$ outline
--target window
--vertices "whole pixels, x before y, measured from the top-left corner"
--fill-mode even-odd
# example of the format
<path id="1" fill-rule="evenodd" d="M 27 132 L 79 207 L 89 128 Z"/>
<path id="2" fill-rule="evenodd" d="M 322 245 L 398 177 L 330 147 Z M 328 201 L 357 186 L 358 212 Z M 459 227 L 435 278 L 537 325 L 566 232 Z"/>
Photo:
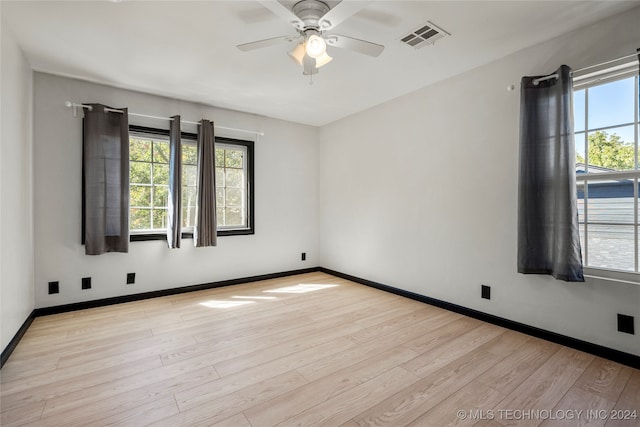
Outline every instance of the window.
<path id="1" fill-rule="evenodd" d="M 167 130 L 130 126 L 130 232 L 133 240 L 166 239 L 169 173 L 169 138 Z M 218 235 L 253 234 L 253 142 L 216 137 L 216 195 L 218 230 Z M 197 188 L 197 135 L 182 132 L 182 205 L 181 220 L 183 237 L 192 237 L 195 219 Z"/>
<path id="2" fill-rule="evenodd" d="M 166 229 L 167 223 L 167 201 L 169 177 L 169 145 L 167 139 L 130 134 L 130 230 L 138 232 L 151 232 Z"/>
<path id="3" fill-rule="evenodd" d="M 247 160 L 247 147 L 220 143 L 216 145 L 216 204 L 218 227 L 222 229 L 232 229 L 240 227 L 246 227 L 247 221 L 247 211 L 246 207 L 247 197 L 246 174 Z"/>
<path id="4" fill-rule="evenodd" d="M 639 88 L 637 63 L 590 78 L 576 78 L 574 85 L 574 113 L 579 221 L 583 260 L 586 269 L 609 270 L 604 276 L 637 281 L 637 276 L 624 275 L 624 273 L 640 273 L 640 253 L 639 249 L 640 227 L 638 202 L 640 171 L 638 160 L 639 118 L 638 92 Z M 603 275 L 595 271 L 592 275 Z"/>

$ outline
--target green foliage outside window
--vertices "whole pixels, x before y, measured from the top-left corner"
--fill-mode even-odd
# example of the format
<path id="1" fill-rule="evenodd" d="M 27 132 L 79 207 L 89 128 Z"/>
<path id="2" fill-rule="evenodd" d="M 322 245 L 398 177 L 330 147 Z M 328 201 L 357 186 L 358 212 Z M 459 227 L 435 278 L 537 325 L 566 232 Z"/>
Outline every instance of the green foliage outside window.
<path id="1" fill-rule="evenodd" d="M 598 166 L 614 170 L 628 170 L 634 168 L 634 146 L 630 143 L 624 142 L 621 137 L 615 134 L 610 135 L 606 132 L 602 131 L 596 131 L 588 135 L 588 160 L 590 165 Z M 577 156 L 577 162 L 581 163 L 585 163 L 584 157 L 579 154 Z"/>

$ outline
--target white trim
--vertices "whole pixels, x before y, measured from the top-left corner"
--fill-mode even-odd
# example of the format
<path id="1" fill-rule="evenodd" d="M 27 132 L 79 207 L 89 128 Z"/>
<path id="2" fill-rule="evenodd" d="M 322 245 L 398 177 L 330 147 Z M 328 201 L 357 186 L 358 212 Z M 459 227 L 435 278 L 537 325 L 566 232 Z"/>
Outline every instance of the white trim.
<path id="1" fill-rule="evenodd" d="M 586 87 L 590 87 L 611 82 L 616 80 L 620 80 L 637 75 L 638 73 L 638 61 L 636 61 L 631 63 L 623 64 L 612 70 L 605 70 L 598 72 L 592 73 L 574 78 L 574 90 Z"/>
<path id="2" fill-rule="evenodd" d="M 584 277 L 586 278 L 610 281 L 629 284 L 636 285 L 640 286 L 640 273 L 617 271 L 619 270 L 610 270 L 592 267 L 584 267 Z"/>
<path id="3" fill-rule="evenodd" d="M 576 81 L 580 81 L 584 79 L 599 76 L 593 82 L 609 78 L 605 76 L 611 75 L 614 77 L 629 73 L 628 69 L 634 67 L 637 71 L 638 65 L 638 59 L 640 52 L 638 52 L 590 66 L 571 71 L 570 74 L 574 79 L 574 90 L 576 86 Z M 559 78 L 559 74 L 556 73 L 532 79 L 532 83 L 536 86 L 543 81 Z M 591 82 L 579 83 L 582 85 L 592 83 Z M 619 65 L 611 65 L 616 63 Z"/>
<path id="4" fill-rule="evenodd" d="M 243 145 L 238 145 L 221 142 L 216 144 L 216 148 L 220 147 L 226 150 L 226 149 L 238 151 L 242 151 L 243 155 L 242 172 L 242 187 L 240 188 L 242 191 L 242 205 L 240 206 L 241 212 L 244 222 L 242 225 L 230 225 L 218 226 L 218 229 L 223 230 L 249 230 L 249 215 L 247 203 L 248 192 L 247 177 L 248 172 L 247 167 L 248 148 Z M 239 170 L 239 168 L 229 168 L 235 170 Z M 225 183 L 225 196 L 226 194 L 226 181 Z M 226 204 L 221 208 L 225 210 Z M 223 170 L 227 169 L 224 165 Z"/>
<path id="5" fill-rule="evenodd" d="M 584 141 L 584 152 L 586 173 L 576 174 L 576 184 L 584 186 L 583 220 L 580 229 L 583 238 L 584 266 L 585 277 L 594 279 L 607 280 L 616 282 L 640 285 L 640 237 L 638 189 L 640 174 L 638 160 L 638 130 L 639 124 L 638 120 L 639 100 L 638 85 L 639 81 L 638 61 L 622 63 L 606 69 L 601 69 L 584 74 L 574 79 L 573 91 L 585 90 L 584 121 L 585 129 L 573 134 Z M 634 120 L 630 123 L 615 125 L 599 129 L 589 129 L 589 88 L 607 83 L 634 76 Z M 633 140 L 635 153 L 634 164 L 635 169 L 618 171 L 611 171 L 589 172 L 588 143 L 588 134 L 600 130 L 619 128 L 625 126 L 633 126 L 634 130 Z M 634 247 L 633 272 L 616 270 L 590 266 L 589 225 L 595 226 L 599 225 L 632 226 Z M 634 223 L 628 224 L 590 222 L 588 210 L 589 190 L 589 183 L 617 180 L 629 180 L 633 180 Z M 612 63 L 617 61 L 608 61 Z"/>
<path id="6" fill-rule="evenodd" d="M 640 170 L 631 170 L 613 171 L 604 171 L 598 172 L 584 173 L 577 175 L 577 179 L 584 179 L 590 181 L 617 180 L 628 179 L 632 179 L 636 178 L 640 174 Z"/>

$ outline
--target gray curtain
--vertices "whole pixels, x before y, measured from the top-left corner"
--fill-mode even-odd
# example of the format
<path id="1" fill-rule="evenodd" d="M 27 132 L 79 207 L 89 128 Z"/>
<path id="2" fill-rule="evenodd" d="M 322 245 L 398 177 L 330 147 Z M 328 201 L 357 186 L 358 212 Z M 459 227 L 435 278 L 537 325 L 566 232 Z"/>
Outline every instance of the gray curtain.
<path id="1" fill-rule="evenodd" d="M 194 229 L 194 245 L 197 247 L 216 246 L 217 242 L 217 229 L 215 187 L 215 156 L 214 133 L 214 126 L 213 122 L 202 119 L 198 127 L 197 156 L 197 198 L 196 217 Z"/>
<path id="2" fill-rule="evenodd" d="M 180 115 L 172 116 L 170 124 L 170 148 L 169 171 L 168 206 L 168 217 L 167 242 L 169 248 L 179 248 L 181 241 L 181 223 L 180 219 L 181 209 L 182 188 L 181 147 L 181 128 Z"/>
<path id="3" fill-rule="evenodd" d="M 572 80 L 569 66 L 563 65 L 556 71 L 558 77 L 534 83 L 535 77 L 523 77 L 521 84 L 520 153 L 518 226 L 518 272 L 526 274 L 547 274 L 561 280 L 584 282 L 578 220 L 572 98 Z"/>
<path id="4" fill-rule="evenodd" d="M 128 114 L 127 109 L 121 109 L 123 113 L 105 112 L 105 106 L 100 104 L 90 104 L 92 109 L 86 109 L 83 121 L 83 212 L 85 253 L 89 255 L 96 255 L 108 252 L 128 252 L 129 238 L 129 153 Z"/>

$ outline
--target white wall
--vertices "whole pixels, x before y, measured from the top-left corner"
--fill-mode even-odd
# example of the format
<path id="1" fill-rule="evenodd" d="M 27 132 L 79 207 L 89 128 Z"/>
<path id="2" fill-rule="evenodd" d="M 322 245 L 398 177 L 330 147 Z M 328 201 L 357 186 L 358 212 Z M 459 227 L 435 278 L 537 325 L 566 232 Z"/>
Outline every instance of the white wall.
<path id="1" fill-rule="evenodd" d="M 0 189 L 0 299 L 1 311 L 0 345 L 3 351 L 34 308 L 34 280 L 32 179 L 32 71 L 14 37 L 6 25 L 1 25 L 1 100 Z"/>
<path id="2" fill-rule="evenodd" d="M 326 126 L 320 129 L 320 242 L 322 266 L 605 346 L 640 355 L 640 334 L 632 335 L 617 332 L 616 312 L 635 316 L 636 328 L 640 325 L 640 286 L 596 280 L 570 284 L 546 276 L 522 275 L 516 273 L 519 91 L 509 92 L 505 88 L 512 83 L 518 87 L 521 76 L 551 73 L 564 62 L 575 69 L 634 52 L 640 45 L 640 7 L 622 15 L 512 55 L 495 62 Z M 480 299 L 480 284 L 492 285 L 492 300 Z M 428 47 L 417 54 L 429 55 Z"/>
<path id="3" fill-rule="evenodd" d="M 34 73 L 34 171 L 36 251 L 35 292 L 36 308 L 189 285 L 318 266 L 317 178 L 318 174 L 318 128 L 139 93 L 41 73 Z M 165 241 L 131 242 L 129 254 L 109 253 L 97 256 L 87 256 L 81 243 L 81 189 L 82 119 L 73 117 L 70 109 L 63 106 L 66 100 L 77 102 L 97 102 L 116 107 L 129 107 L 128 111 L 164 117 L 181 113 L 183 120 L 196 121 L 206 117 L 221 126 L 262 131 L 266 134 L 255 143 L 255 235 L 220 237 L 216 248 L 194 248 L 192 239 L 184 239 L 180 249 L 167 249 Z M 129 123 L 168 128 L 167 122 L 137 119 L 131 115 Z M 54 280 L 60 281 L 60 294 L 47 295 L 47 283 Z M 81 290 L 81 277 L 92 277 L 92 290 Z M 216 135 L 247 139 L 250 135 L 216 131 Z M 125 285 L 127 272 L 136 272 L 136 284 Z M 307 262 L 300 261 L 300 252 L 307 252 Z M 186 125 L 182 130 L 195 132 Z"/>

